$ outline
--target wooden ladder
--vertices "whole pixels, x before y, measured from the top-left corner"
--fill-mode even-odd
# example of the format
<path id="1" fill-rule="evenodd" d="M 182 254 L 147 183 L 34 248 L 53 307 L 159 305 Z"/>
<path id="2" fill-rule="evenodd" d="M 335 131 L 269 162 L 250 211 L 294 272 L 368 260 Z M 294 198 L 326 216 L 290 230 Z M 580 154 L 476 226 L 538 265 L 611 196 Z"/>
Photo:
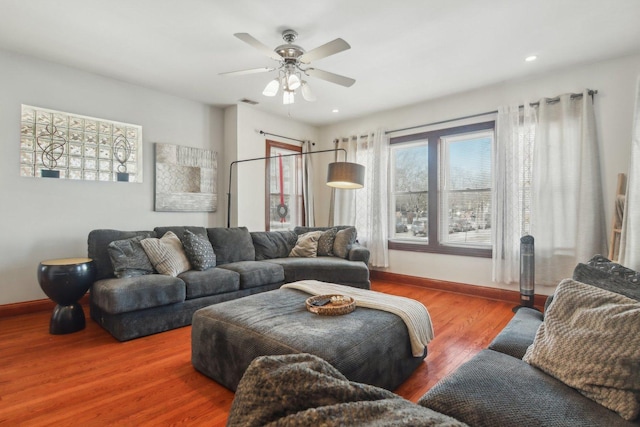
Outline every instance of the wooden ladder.
<path id="1" fill-rule="evenodd" d="M 621 232 L 624 209 L 626 189 L 626 175 L 623 173 L 619 173 L 618 175 L 612 225 L 612 230 L 609 245 L 609 249 L 608 258 L 612 261 L 617 262 L 619 257 L 619 253 Z"/>

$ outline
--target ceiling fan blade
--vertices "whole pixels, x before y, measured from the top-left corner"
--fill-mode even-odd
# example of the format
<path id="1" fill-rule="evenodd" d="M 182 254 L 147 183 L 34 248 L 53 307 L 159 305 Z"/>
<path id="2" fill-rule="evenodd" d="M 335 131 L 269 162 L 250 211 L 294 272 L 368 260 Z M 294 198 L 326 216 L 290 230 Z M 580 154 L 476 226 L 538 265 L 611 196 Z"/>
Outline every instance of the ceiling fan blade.
<path id="1" fill-rule="evenodd" d="M 281 61 L 282 57 L 273 50 L 247 33 L 235 33 L 234 36 L 255 48 L 259 50 L 264 54 L 269 57 L 275 60 Z"/>
<path id="2" fill-rule="evenodd" d="M 334 54 L 341 52 L 345 50 L 350 49 L 350 45 L 347 42 L 340 38 L 334 40 L 316 48 L 309 51 L 299 57 L 300 62 L 307 64 L 315 60 L 321 59 Z"/>
<path id="3" fill-rule="evenodd" d="M 257 73 L 274 71 L 276 69 L 272 67 L 262 67 L 260 68 L 250 69 L 235 71 L 219 73 L 219 75 L 242 75 L 253 74 Z"/>
<path id="4" fill-rule="evenodd" d="M 325 71 L 313 68 L 310 68 L 305 71 L 308 75 L 328 81 L 342 86 L 349 87 L 353 85 L 357 80 L 348 77 Z"/>

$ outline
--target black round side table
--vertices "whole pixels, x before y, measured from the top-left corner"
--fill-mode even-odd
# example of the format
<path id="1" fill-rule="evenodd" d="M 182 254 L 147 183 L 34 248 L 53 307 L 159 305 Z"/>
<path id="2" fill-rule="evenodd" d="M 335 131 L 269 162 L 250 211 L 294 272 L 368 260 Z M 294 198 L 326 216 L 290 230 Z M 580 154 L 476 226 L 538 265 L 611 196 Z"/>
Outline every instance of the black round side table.
<path id="1" fill-rule="evenodd" d="M 84 329 L 86 325 L 84 313 L 79 301 L 93 283 L 96 273 L 96 266 L 91 258 L 65 258 L 63 259 L 54 259 L 40 262 L 38 269 L 38 281 L 45 294 L 57 304 L 52 314 L 49 330 L 51 334 L 65 334 L 74 332 Z"/>

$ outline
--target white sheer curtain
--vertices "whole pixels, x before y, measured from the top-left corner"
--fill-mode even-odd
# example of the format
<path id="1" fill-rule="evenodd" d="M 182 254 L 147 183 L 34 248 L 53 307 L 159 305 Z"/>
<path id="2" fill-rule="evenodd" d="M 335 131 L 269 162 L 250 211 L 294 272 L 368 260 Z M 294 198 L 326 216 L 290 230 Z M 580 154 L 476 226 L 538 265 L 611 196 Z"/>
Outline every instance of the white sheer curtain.
<path id="1" fill-rule="evenodd" d="M 640 75 L 637 81 L 632 135 L 631 156 L 629 169 L 627 177 L 627 188 L 621 236 L 619 262 L 626 267 L 636 270 L 640 270 L 640 193 L 637 188 L 640 184 Z"/>
<path id="2" fill-rule="evenodd" d="M 519 260 L 520 238 L 529 232 L 530 195 L 531 171 L 535 133 L 536 113 L 526 102 L 524 108 L 516 106 L 499 107 L 496 128 L 496 144 L 494 152 L 494 177 L 493 230 L 493 280 L 500 283 L 512 284 L 519 282 Z"/>
<path id="3" fill-rule="evenodd" d="M 594 254 L 603 253 L 606 248 L 606 239 L 599 153 L 592 99 L 585 90 L 581 97 L 573 97 L 569 94 L 560 96 L 558 101 L 540 99 L 535 141 L 532 179 L 531 233 L 535 239 L 536 284 L 557 285 L 560 280 L 571 276 L 576 264 L 590 259 Z"/>
<path id="4" fill-rule="evenodd" d="M 389 141 L 383 129 L 379 129 L 374 133 L 360 134 L 361 136 L 341 139 L 338 148 L 345 148 L 347 152 L 347 161 L 359 163 L 365 165 L 365 185 L 363 189 L 355 190 L 335 190 L 334 224 L 353 224 L 357 227 L 359 243 L 371 250 L 370 265 L 374 267 L 389 267 L 387 242 L 389 225 L 388 212 L 388 173 Z"/>
<path id="5" fill-rule="evenodd" d="M 503 107 L 498 110 L 494 182 L 493 281 L 510 284 L 519 282 L 519 238 L 530 233 L 535 239 L 536 284 L 555 286 L 563 279 L 571 276 L 576 264 L 590 259 L 594 255 L 605 251 L 606 240 L 599 154 L 591 95 L 586 90 L 581 96 L 563 95 L 553 100 L 541 99 L 537 111 L 525 103 L 525 108 Z"/>
<path id="6" fill-rule="evenodd" d="M 302 155 L 302 189 L 305 217 L 305 225 L 309 227 L 314 227 L 315 223 L 313 190 L 314 182 L 313 178 L 314 174 L 313 165 L 313 155 Z M 302 145 L 302 152 L 307 153 L 311 152 L 311 141 L 305 141 Z"/>

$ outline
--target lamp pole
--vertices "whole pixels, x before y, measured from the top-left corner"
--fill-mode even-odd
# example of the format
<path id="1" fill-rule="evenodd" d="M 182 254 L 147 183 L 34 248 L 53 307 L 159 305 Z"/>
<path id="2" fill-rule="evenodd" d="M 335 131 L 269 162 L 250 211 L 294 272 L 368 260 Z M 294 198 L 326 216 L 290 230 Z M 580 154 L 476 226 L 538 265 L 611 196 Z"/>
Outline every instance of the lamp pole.
<path id="1" fill-rule="evenodd" d="M 262 157 L 232 161 L 230 164 L 229 176 L 227 208 L 227 228 L 231 227 L 230 226 L 231 204 L 231 192 L 232 176 L 233 166 L 238 163 L 248 162 L 261 160 L 274 159 L 281 157 L 302 156 L 322 153 L 343 151 L 345 154 L 345 160 L 347 154 L 346 150 L 342 148 L 337 148 L 335 149 L 330 149 L 298 153 L 286 154 L 278 156 Z"/>

